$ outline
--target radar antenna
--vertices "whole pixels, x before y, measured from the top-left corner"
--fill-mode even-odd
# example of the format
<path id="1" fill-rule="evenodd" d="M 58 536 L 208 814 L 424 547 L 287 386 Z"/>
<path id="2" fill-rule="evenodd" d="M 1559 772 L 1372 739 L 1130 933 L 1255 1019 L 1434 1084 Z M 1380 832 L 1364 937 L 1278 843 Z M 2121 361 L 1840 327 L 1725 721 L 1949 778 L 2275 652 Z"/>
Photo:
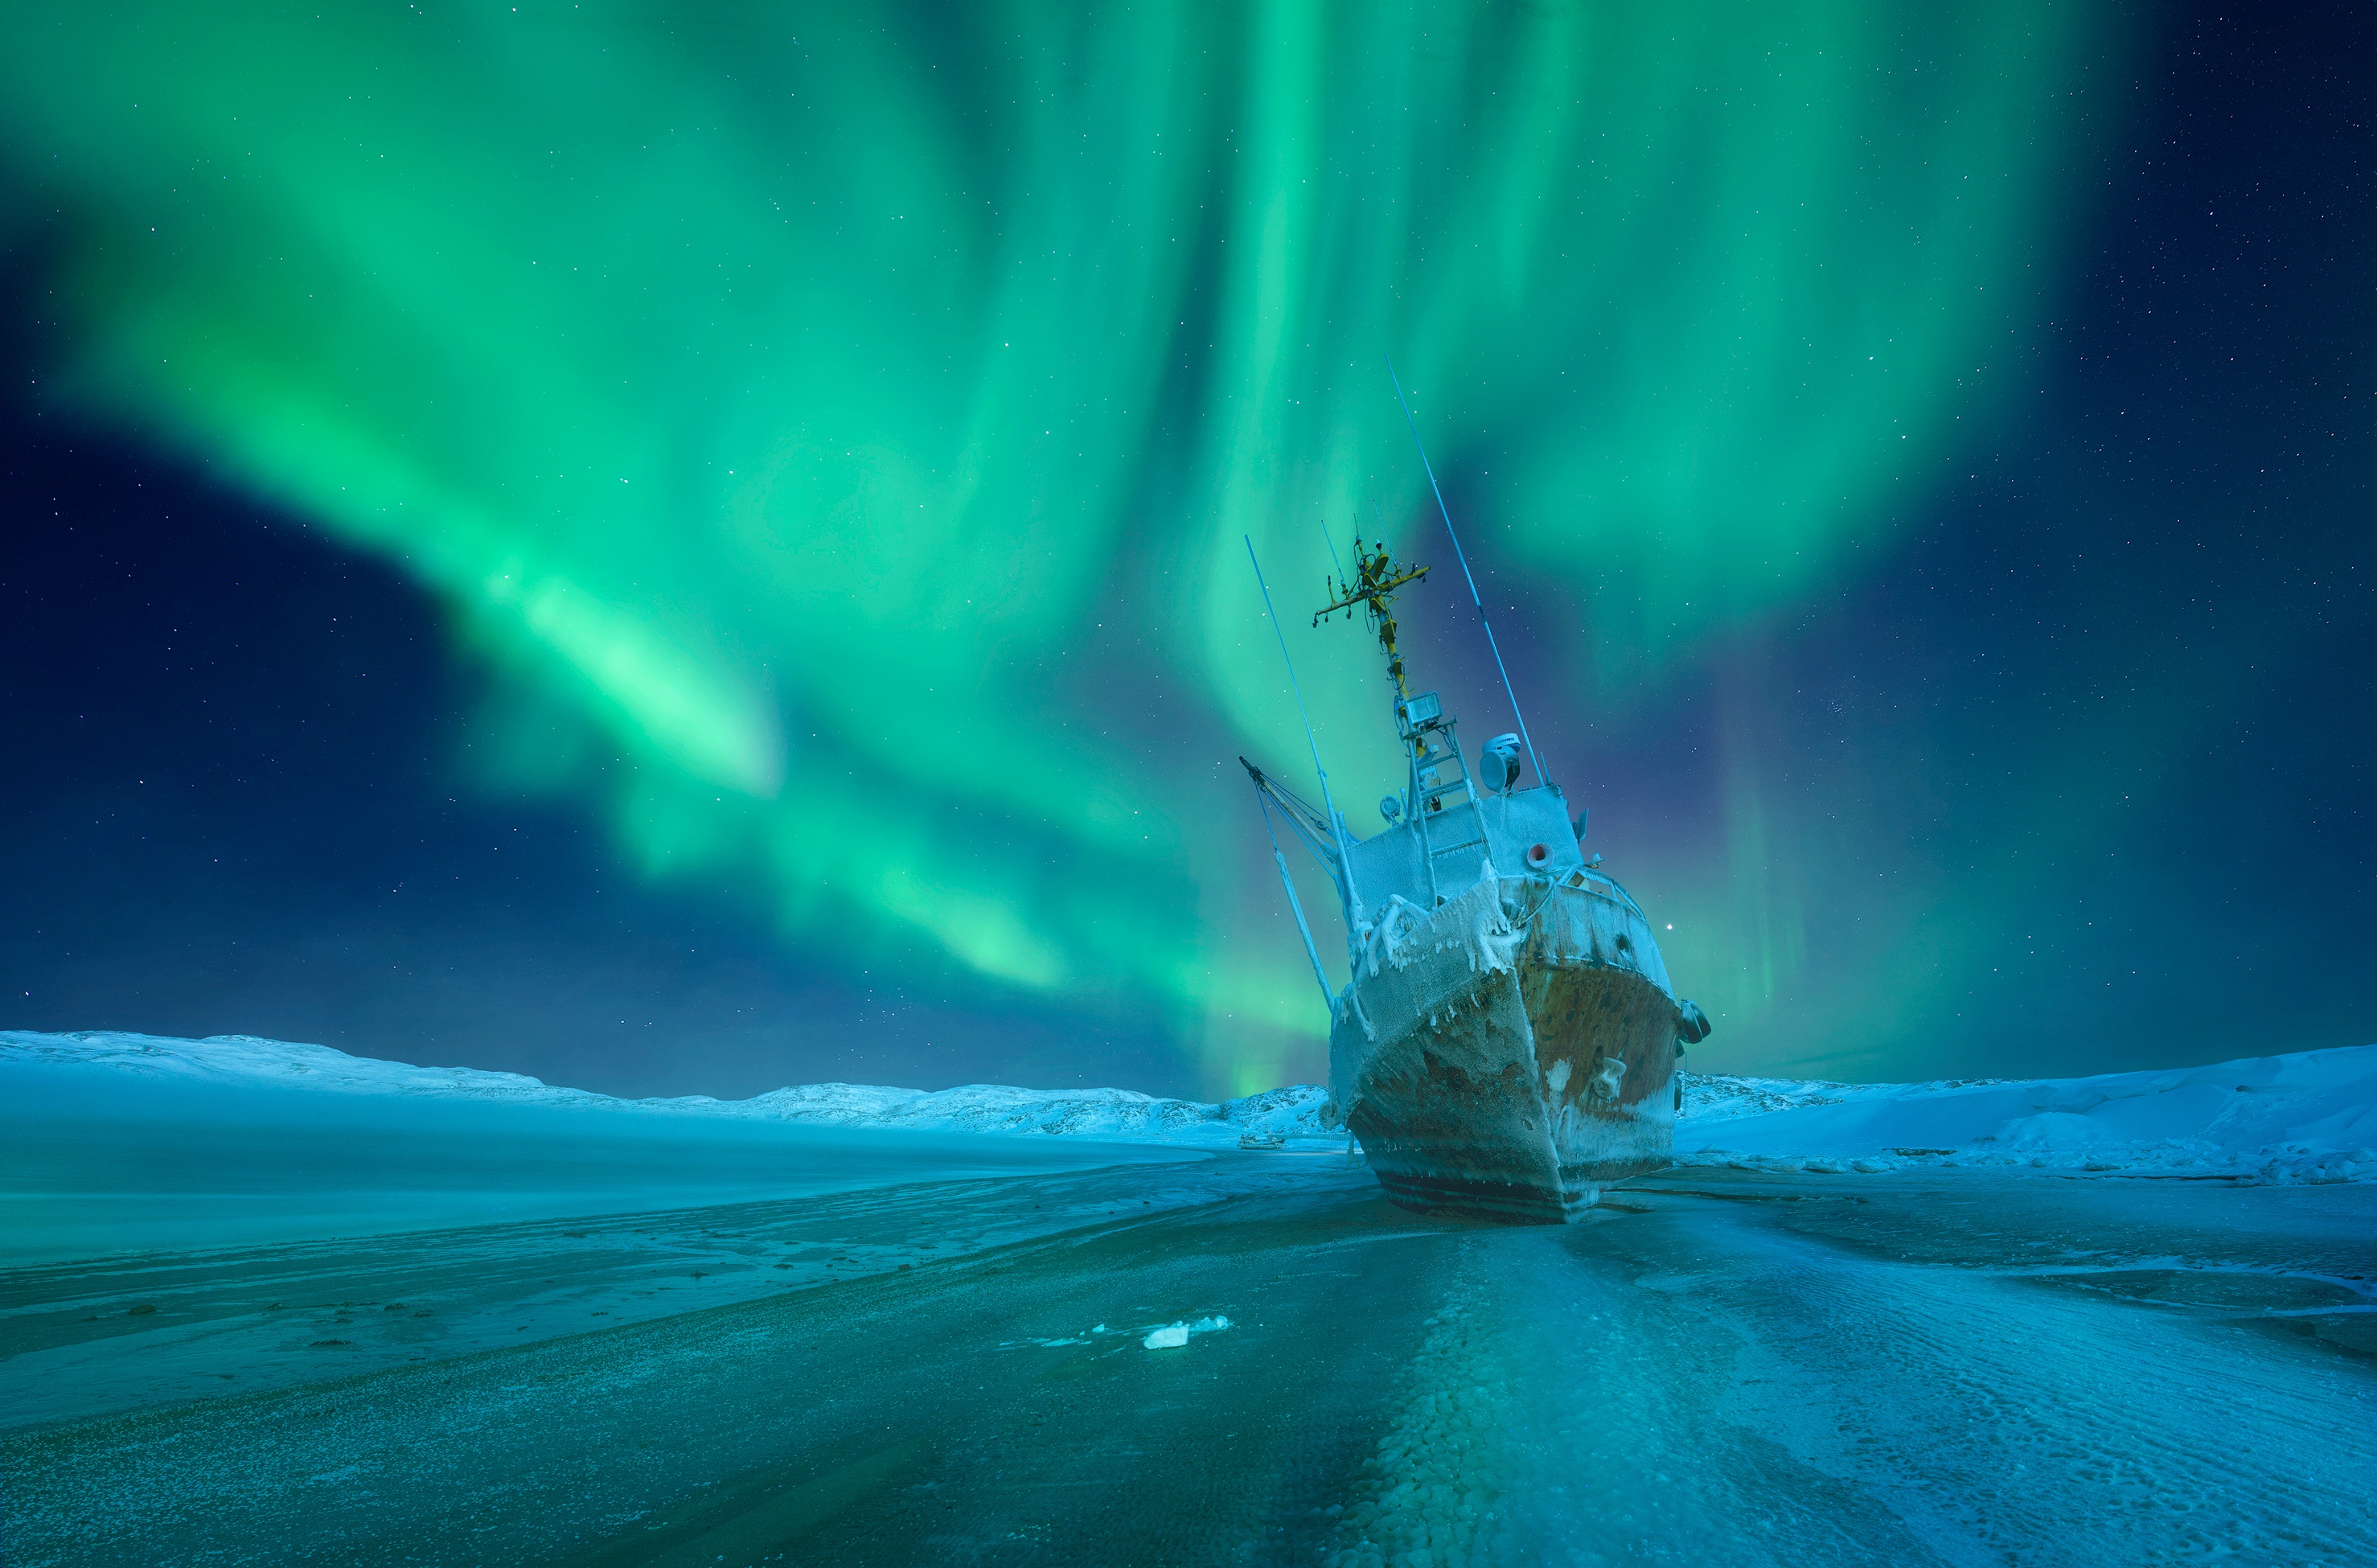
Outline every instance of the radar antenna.
<path id="1" fill-rule="evenodd" d="M 1392 612 L 1392 599 L 1396 589 L 1424 578 L 1430 568 L 1404 566 L 1393 561 L 1385 543 L 1367 547 L 1357 535 L 1355 540 L 1356 569 L 1352 581 L 1342 584 L 1333 575 L 1329 581 L 1333 602 L 1313 615 L 1313 625 L 1343 609 L 1350 616 L 1355 609 L 1361 608 L 1388 657 L 1388 673 L 1394 681 L 1399 698 L 1409 699 L 1404 664 L 1396 643 L 1397 627 Z"/>

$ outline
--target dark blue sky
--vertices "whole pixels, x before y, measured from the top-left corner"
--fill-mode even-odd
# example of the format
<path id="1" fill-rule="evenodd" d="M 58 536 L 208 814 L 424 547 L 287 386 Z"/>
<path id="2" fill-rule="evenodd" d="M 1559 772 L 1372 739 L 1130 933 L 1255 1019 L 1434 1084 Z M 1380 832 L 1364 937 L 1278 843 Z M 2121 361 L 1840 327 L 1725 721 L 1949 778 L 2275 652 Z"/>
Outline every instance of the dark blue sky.
<path id="1" fill-rule="evenodd" d="M 732 888 L 651 892 L 614 864 L 599 825 L 563 807 L 461 786 L 453 761 L 476 673 L 452 656 L 437 607 L 398 575 L 174 466 L 88 433 L 68 436 L 21 405 L 9 418 L 6 466 L 10 531 L 0 644 L 15 760 L 0 773 L 7 900 L 0 928 L 6 1027 L 252 1034 L 328 1044 L 357 1054 L 517 1071 L 615 1093 L 750 1095 L 789 1081 L 1083 1083 L 1104 1066 L 1126 1079 L 1162 1079 L 1170 1066 L 1147 1024 L 1050 1008 L 983 1013 L 943 1000 L 956 987 L 927 968 L 920 994 L 892 977 L 804 971 Z"/>

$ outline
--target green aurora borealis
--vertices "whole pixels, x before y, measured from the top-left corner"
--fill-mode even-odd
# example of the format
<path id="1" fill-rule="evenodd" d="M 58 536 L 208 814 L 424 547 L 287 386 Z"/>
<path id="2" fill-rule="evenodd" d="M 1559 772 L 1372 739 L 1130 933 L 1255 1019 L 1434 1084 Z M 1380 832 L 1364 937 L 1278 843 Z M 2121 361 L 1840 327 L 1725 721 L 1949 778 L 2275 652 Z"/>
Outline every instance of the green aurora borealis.
<path id="1" fill-rule="evenodd" d="M 1251 533 L 1278 595 L 1341 803 L 1361 828 L 1397 772 L 1380 671 L 1357 633 L 1304 625 L 1330 562 L 1321 534 L 1382 509 L 1402 549 L 1450 569 L 1381 363 L 1393 354 L 1533 691 L 1536 740 L 1666 937 L 1678 987 L 1719 1013 L 1729 1064 L 1854 1071 L 1902 1064 L 1996 940 L 2019 878 L 1941 921 L 1945 869 L 1857 817 L 1845 751 L 1781 784 L 1758 650 L 1877 568 L 1946 459 L 2039 388 L 2013 373 L 2055 307 L 2084 200 L 2089 75 L 2129 46 L 2108 13 L 2023 0 L 1796 5 L 727 6 L 18 7 L 0 28 L 10 206 L 64 215 L 46 266 L 71 350 L 46 377 L 54 406 L 136 433 L 408 571 L 493 676 L 462 765 L 484 784 L 585 800 L 647 878 L 735 881 L 801 952 L 938 975 L 951 994 L 1083 996 L 1159 1013 L 1217 1091 L 1311 1075 L 1323 1023 L 1235 763 L 1241 750 L 1302 781 L 1304 744 L 1238 541 Z M 1661 821 L 1658 781 L 1598 796 L 1602 746 L 1653 733 L 1691 669 L 1724 671 L 1700 791 Z M 1475 652 L 1429 660 L 1472 744 L 1504 725 Z M 2013 808 L 2074 843 L 2097 832 L 2117 792 Z M 1475 635 L 1442 594 L 1431 636 L 1451 650 Z"/>

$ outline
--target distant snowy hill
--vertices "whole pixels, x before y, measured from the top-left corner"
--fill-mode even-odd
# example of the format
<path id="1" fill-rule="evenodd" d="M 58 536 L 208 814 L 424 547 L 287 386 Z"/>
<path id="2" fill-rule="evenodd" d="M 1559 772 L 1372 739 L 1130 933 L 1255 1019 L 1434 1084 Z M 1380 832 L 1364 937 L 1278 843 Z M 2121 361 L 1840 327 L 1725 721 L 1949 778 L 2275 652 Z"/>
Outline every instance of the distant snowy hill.
<path id="1" fill-rule="evenodd" d="M 1917 1165 L 2037 1168 L 2281 1182 L 2377 1180 L 2377 1045 L 2238 1060 L 2199 1068 L 2057 1080 L 1953 1080 L 1910 1084 L 1865 1084 L 1687 1073 L 1676 1146 L 1679 1164 L 1848 1173 Z M 624 1101 L 516 1074 L 457 1068 L 427 1068 L 353 1057 L 328 1047 L 235 1035 L 196 1040 L 103 1032 L 55 1035 L 0 1031 L 0 1064 L 69 1066 L 194 1081 L 763 1120 L 845 1128 L 1046 1135 L 1225 1148 L 1248 1131 L 1278 1131 L 1303 1147 L 1341 1146 L 1344 1134 L 1321 1127 L 1322 1086 L 1296 1084 L 1216 1105 L 1156 1097 L 1119 1089 L 1044 1090 L 978 1084 L 937 1091 L 835 1083 L 790 1086 L 737 1102 L 699 1097 Z"/>
<path id="2" fill-rule="evenodd" d="M 1318 1114 L 1327 1091 L 1319 1085 L 1289 1086 L 1217 1104 L 1153 1097 L 1121 1089 L 1038 1090 L 979 1083 L 934 1092 L 838 1083 L 785 1087 L 741 1102 L 696 1101 L 721 1113 L 827 1125 L 1054 1134 L 1137 1141 L 1231 1143 L 1250 1130 L 1342 1140 L 1320 1126 Z"/>
<path id="3" fill-rule="evenodd" d="M 1045 1090 L 978 1084 L 937 1091 L 835 1083 L 790 1086 L 746 1100 L 723 1101 L 704 1096 L 628 1100 L 546 1084 L 531 1076 L 463 1068 L 423 1067 L 351 1056 L 330 1047 L 238 1035 L 189 1039 L 111 1032 L 60 1034 L 0 1031 L 0 1064 L 109 1069 L 152 1078 L 581 1108 L 633 1109 L 664 1115 L 747 1119 L 833 1127 L 1069 1136 L 1125 1142 L 1227 1147 L 1248 1131 L 1276 1131 L 1293 1139 L 1344 1140 L 1320 1126 L 1318 1112 L 1327 1092 L 1318 1085 L 1291 1086 L 1215 1105 L 1157 1097 L 1120 1089 Z"/>
<path id="4" fill-rule="evenodd" d="M 1681 1164 L 1869 1172 L 1908 1164 L 2013 1167 L 2173 1177 L 2220 1177 L 2271 1184 L 2377 1179 L 2377 1045 L 2240 1059 L 2192 1069 L 2130 1072 L 2064 1080 L 1953 1080 L 1925 1083 L 1858 1085 L 1810 1081 L 1688 1075 L 1676 1153 Z"/>

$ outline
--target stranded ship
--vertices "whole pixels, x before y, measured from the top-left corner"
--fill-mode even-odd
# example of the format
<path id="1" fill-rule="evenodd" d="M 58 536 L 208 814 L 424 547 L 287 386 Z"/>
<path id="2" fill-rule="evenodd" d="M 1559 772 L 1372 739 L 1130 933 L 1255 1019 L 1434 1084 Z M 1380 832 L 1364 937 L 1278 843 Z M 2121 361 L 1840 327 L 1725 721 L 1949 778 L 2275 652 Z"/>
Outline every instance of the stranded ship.
<path id="1" fill-rule="evenodd" d="M 1701 1009 L 1676 997 L 1648 919 L 1634 899 L 1583 850 L 1586 823 L 1535 765 L 1534 781 L 1521 788 L 1521 751 L 1536 763 L 1525 730 L 1487 739 L 1472 768 L 1437 692 L 1410 693 L 1395 640 L 1392 594 L 1426 574 L 1356 540 L 1356 570 L 1313 619 L 1362 612 L 1378 636 L 1393 685 L 1392 720 L 1409 771 L 1404 790 L 1380 802 L 1384 830 L 1362 838 L 1327 799 L 1319 809 L 1243 759 L 1269 819 L 1273 805 L 1333 879 L 1349 933 L 1350 983 L 1331 996 L 1330 1097 L 1323 1117 L 1351 1131 L 1390 1199 L 1406 1208 L 1510 1222 L 1571 1223 L 1595 1203 L 1605 1184 L 1670 1164 L 1682 1051 L 1710 1031 Z M 1299 906 L 1296 918 L 1325 994 L 1332 991 Z M 1273 850 L 1293 906 L 1296 892 L 1274 837 Z"/>

